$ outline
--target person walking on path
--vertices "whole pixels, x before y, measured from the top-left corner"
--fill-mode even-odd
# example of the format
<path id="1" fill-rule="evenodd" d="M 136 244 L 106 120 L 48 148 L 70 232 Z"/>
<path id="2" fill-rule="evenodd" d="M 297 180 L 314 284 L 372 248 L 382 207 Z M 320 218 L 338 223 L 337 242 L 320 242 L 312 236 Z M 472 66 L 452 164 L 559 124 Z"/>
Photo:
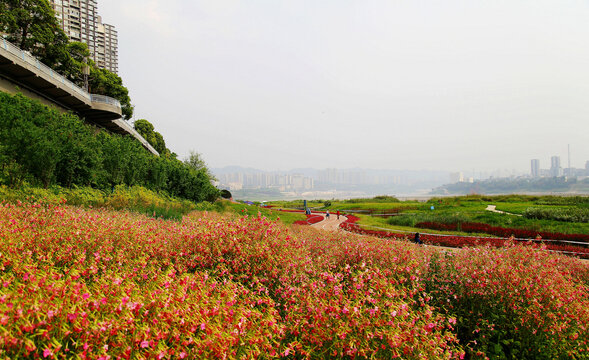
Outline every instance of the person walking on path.
<path id="1" fill-rule="evenodd" d="M 337 219 L 339 220 L 340 215 L 340 211 L 338 209 L 337 211 Z"/>
<path id="2" fill-rule="evenodd" d="M 326 220 L 329 220 L 330 214 L 328 209 L 326 212 Z"/>
<path id="3" fill-rule="evenodd" d="M 414 242 L 417 244 L 421 245 L 422 243 L 420 238 L 420 234 L 418 232 L 416 233 L 415 234 Z"/>

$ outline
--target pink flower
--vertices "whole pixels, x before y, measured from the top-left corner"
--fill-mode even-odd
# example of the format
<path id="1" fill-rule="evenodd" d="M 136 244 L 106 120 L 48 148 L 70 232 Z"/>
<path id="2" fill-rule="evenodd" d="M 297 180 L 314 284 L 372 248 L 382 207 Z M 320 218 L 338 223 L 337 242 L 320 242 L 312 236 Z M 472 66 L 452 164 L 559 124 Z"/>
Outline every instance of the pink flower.
<path id="1" fill-rule="evenodd" d="M 145 340 L 143 341 L 142 341 L 140 345 L 142 347 L 140 348 L 145 348 L 149 347 L 149 342 Z"/>
<path id="2" fill-rule="evenodd" d="M 201 323 L 200 328 L 201 330 L 205 330 L 206 326 L 204 323 Z"/>
<path id="3" fill-rule="evenodd" d="M 52 351 L 48 348 L 45 348 L 43 352 L 43 357 L 45 358 L 53 355 Z"/>

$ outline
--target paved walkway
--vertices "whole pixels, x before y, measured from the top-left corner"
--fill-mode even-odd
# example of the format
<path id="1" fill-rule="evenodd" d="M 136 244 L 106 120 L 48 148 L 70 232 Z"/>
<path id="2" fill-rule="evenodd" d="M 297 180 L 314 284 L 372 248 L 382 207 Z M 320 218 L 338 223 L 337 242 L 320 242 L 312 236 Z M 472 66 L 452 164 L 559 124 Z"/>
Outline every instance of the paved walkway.
<path id="1" fill-rule="evenodd" d="M 523 216 L 520 214 L 515 214 L 502 211 L 498 210 L 496 210 L 496 206 L 494 205 L 488 205 L 486 209 L 485 210 L 497 213 L 512 215 L 517 216 Z"/>
<path id="2" fill-rule="evenodd" d="M 348 219 L 344 216 L 340 215 L 339 221 L 336 214 L 330 214 L 330 218 L 326 220 L 325 214 L 317 213 L 313 213 L 313 215 L 318 215 L 323 216 L 323 220 L 315 224 L 311 225 L 313 227 L 317 229 L 320 229 L 330 231 L 335 231 L 340 230 L 339 225 L 347 220 Z"/>

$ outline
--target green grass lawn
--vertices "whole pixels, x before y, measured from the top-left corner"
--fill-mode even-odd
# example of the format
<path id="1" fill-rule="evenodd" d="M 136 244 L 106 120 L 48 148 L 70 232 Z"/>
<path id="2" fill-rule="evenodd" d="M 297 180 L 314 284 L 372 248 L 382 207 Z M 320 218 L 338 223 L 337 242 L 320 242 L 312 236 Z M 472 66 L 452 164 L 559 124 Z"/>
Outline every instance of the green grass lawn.
<path id="1" fill-rule="evenodd" d="M 456 231 L 451 231 L 435 230 L 412 227 L 411 226 L 395 225 L 388 223 L 386 218 L 369 216 L 370 215 L 354 215 L 360 218 L 358 224 L 363 225 L 370 229 L 370 227 L 376 227 L 393 231 L 401 231 L 413 233 L 415 232 L 424 233 L 439 234 L 454 235 L 477 236 L 489 236 L 486 234 L 480 234 L 468 233 Z M 412 234 L 408 234 L 409 237 L 413 236 Z"/>
<path id="2" fill-rule="evenodd" d="M 335 201 L 333 201 L 329 209 L 338 210 L 387 210 L 396 209 L 409 211 L 410 210 L 416 210 L 424 207 L 424 203 L 414 202 L 392 202 L 388 203 L 376 202 L 354 203 L 350 203 Z"/>
<path id="3" fill-rule="evenodd" d="M 308 201 L 307 205 L 313 209 L 329 210 L 333 212 L 351 210 L 356 215 L 353 211 L 362 210 L 373 210 L 377 212 L 394 209 L 400 212 L 401 216 L 388 219 L 359 215 L 360 219 L 359 224 L 385 228 L 393 230 L 414 231 L 462 235 L 486 235 L 484 234 L 473 234 L 416 228 L 415 224 L 426 221 L 447 223 L 466 222 L 478 222 L 500 227 L 525 229 L 549 232 L 589 234 L 589 222 L 569 222 L 546 219 L 535 219 L 486 211 L 487 205 L 495 205 L 497 210 L 521 215 L 529 208 L 554 209 L 562 210 L 573 209 L 589 209 L 589 197 L 530 196 L 520 195 L 512 195 L 490 196 L 470 195 L 455 197 L 433 198 L 426 202 L 412 201 L 403 201 L 390 197 L 379 197 L 370 199 L 326 200 Z M 296 201 L 275 201 L 267 203 L 279 208 L 302 208 L 303 200 Z M 299 220 L 281 215 L 281 217 L 287 224 Z"/>
<path id="4" fill-rule="evenodd" d="M 270 201 L 266 204 L 271 205 L 277 208 L 294 209 L 302 209 L 304 204 L 303 200 L 298 200 L 294 201 Z M 307 201 L 307 206 L 311 208 L 321 208 L 325 207 L 324 201 L 318 200 L 311 201 Z"/>
<path id="5" fill-rule="evenodd" d="M 573 209 L 587 209 L 589 205 L 589 197 L 529 196 L 519 195 L 486 196 L 474 195 L 466 196 L 438 198 L 433 198 L 426 202 L 410 201 L 400 201 L 394 198 L 385 198 L 319 201 L 308 202 L 308 206 L 332 211 L 359 210 L 371 210 L 378 211 L 395 209 L 399 211 L 401 216 L 388 219 L 360 215 L 359 224 L 374 226 L 395 230 L 416 231 L 424 232 L 428 230 L 416 228 L 415 224 L 426 221 L 447 223 L 466 222 L 478 222 L 500 227 L 525 229 L 549 232 L 589 234 L 589 222 L 568 222 L 551 219 L 536 219 L 506 214 L 493 213 L 485 210 L 488 205 L 495 205 L 498 210 L 520 215 L 530 208 L 537 208 L 564 211 Z M 302 207 L 303 201 L 292 201 L 288 202 L 272 202 L 272 205 L 284 207 Z M 437 229 L 431 232 L 466 235 L 460 232 L 442 232 Z"/>
<path id="6" fill-rule="evenodd" d="M 225 210 L 239 215 L 258 216 L 258 213 L 267 218 L 273 220 L 275 220 L 279 218 L 281 222 L 285 223 L 286 225 L 290 225 L 299 220 L 306 220 L 305 214 L 284 212 L 279 211 L 275 208 L 266 208 L 256 205 L 238 204 L 234 203 L 226 202 L 226 206 Z"/>

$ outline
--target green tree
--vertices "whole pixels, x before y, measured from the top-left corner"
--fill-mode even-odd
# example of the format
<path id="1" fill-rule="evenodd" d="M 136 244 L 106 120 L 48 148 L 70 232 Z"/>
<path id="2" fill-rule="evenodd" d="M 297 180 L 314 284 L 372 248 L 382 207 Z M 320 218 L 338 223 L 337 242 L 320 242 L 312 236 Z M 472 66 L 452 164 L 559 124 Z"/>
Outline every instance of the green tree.
<path id="1" fill-rule="evenodd" d="M 202 171 L 212 180 L 216 180 L 216 179 L 208 167 L 201 154 L 193 150 L 190 150 L 189 157 L 184 160 L 184 164 L 198 172 Z"/>
<path id="2" fill-rule="evenodd" d="M 144 119 L 139 119 L 134 122 L 134 127 L 137 132 L 145 139 L 149 142 L 152 135 L 154 131 L 154 126 L 148 120 Z"/>
<path id="3" fill-rule="evenodd" d="M 114 73 L 106 69 L 100 69 L 94 66 L 90 68 L 89 85 L 89 92 L 91 93 L 103 95 L 117 99 L 121 103 L 123 118 L 127 120 L 132 117 L 134 108 L 131 102 L 131 100 L 128 94 L 128 89 L 123 84 L 121 77 Z"/>
<path id="4" fill-rule="evenodd" d="M 161 155 L 165 157 L 170 157 L 171 153 L 166 147 L 165 141 L 161 133 L 154 131 L 154 126 L 147 120 L 143 119 L 139 119 L 134 122 L 134 127 L 137 132 Z"/>
<path id="5" fill-rule="evenodd" d="M 115 98 L 121 103 L 123 118 L 127 120 L 131 118 L 134 110 L 127 89 L 118 75 L 107 70 L 97 68 L 94 63 L 88 60 L 90 54 L 86 44 L 78 42 L 70 42 L 67 36 L 60 26 L 53 10 L 48 0 L 0 0 L 0 33 L 6 34 L 6 39 L 22 49 L 29 52 L 40 61 L 80 86 L 84 85 L 83 72 L 84 66 L 89 65 L 90 71 L 89 82 L 90 92 Z"/>
<path id="6" fill-rule="evenodd" d="M 94 63 L 90 59 L 89 61 L 90 53 L 87 44 L 80 42 L 71 42 L 67 44 L 66 48 L 68 55 L 66 61 L 56 69 L 58 72 L 79 86 L 84 88 L 84 82 L 83 71 L 86 66 L 95 67 Z"/>
<path id="7" fill-rule="evenodd" d="M 93 132 L 92 128 L 84 125 L 82 121 L 74 115 L 69 114 L 62 116 L 59 123 L 53 123 L 51 127 L 48 127 L 49 132 L 55 134 L 56 146 L 60 150 L 56 167 L 56 179 L 58 184 L 66 187 L 70 187 L 76 185 L 90 186 L 95 184 L 100 170 L 100 163 L 102 156 L 101 146 Z"/>
<path id="8" fill-rule="evenodd" d="M 0 0 L 0 33 L 7 34 L 7 40 L 15 44 L 22 49 L 28 51 L 46 65 L 52 67 L 68 62 L 68 55 L 67 48 L 68 38 L 60 26 L 48 0 Z"/>

